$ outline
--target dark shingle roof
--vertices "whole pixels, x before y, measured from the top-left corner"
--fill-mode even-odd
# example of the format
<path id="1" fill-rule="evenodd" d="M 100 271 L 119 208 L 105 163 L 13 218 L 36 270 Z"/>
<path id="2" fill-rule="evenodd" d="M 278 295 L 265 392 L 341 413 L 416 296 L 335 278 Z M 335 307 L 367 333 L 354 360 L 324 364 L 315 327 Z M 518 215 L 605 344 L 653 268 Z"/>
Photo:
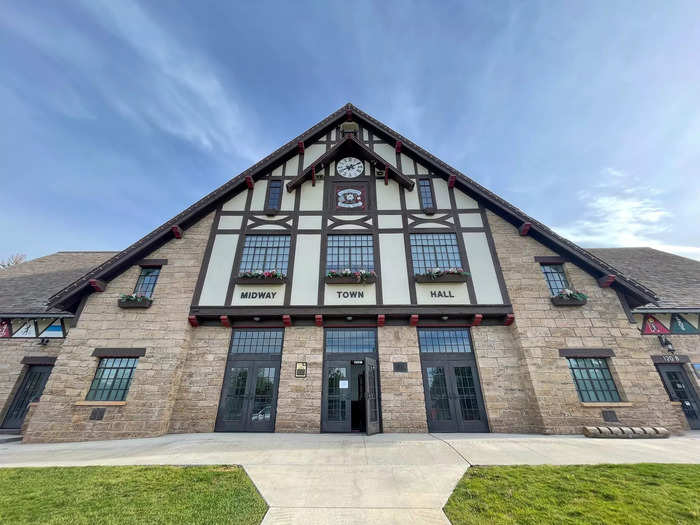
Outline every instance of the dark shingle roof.
<path id="1" fill-rule="evenodd" d="M 53 309 L 47 310 L 47 299 L 55 293 L 84 275 L 96 266 L 113 256 L 116 252 L 57 252 L 57 253 L 28 261 L 4 270 L 0 270 L 0 314 L 24 314 L 61 313 L 61 310 Z"/>
<path id="2" fill-rule="evenodd" d="M 628 276 L 640 282 L 657 293 L 660 298 L 658 302 L 660 308 L 680 308 L 684 307 L 695 308 L 700 307 L 700 261 L 690 259 L 650 248 L 595 248 L 588 251 L 605 260 Z"/>

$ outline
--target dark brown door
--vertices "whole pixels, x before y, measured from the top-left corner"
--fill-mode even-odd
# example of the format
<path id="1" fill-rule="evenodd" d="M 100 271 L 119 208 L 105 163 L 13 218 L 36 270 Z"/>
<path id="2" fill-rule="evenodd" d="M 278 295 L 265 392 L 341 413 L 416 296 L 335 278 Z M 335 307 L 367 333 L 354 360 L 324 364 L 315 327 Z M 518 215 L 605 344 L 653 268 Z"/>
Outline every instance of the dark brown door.
<path id="1" fill-rule="evenodd" d="M 376 359 L 369 357 L 365 357 L 365 395 L 366 409 L 365 413 L 366 421 L 366 431 L 368 435 L 377 434 L 380 430 L 380 416 L 378 392 L 378 369 Z"/>
<path id="2" fill-rule="evenodd" d="M 44 365 L 39 366 L 30 366 L 27 371 L 17 392 L 7 412 L 1 428 L 8 429 L 20 429 L 27 412 L 29 403 L 38 400 L 42 394 L 46 383 L 51 372 L 53 366 Z"/>
<path id="3" fill-rule="evenodd" d="M 680 402 L 684 413 L 691 429 L 700 429 L 700 404 L 698 400 L 698 396 L 683 368 L 681 364 L 658 364 L 658 369 L 671 400 Z"/>

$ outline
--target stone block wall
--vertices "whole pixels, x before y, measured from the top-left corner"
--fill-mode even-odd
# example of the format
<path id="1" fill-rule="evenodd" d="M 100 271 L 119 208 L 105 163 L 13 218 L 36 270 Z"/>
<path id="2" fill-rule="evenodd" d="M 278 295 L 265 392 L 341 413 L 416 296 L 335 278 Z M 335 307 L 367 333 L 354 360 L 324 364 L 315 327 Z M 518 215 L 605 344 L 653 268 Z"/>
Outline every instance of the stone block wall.
<path id="1" fill-rule="evenodd" d="M 680 432 L 683 426 L 670 402 L 649 355 L 658 352 L 658 342 L 641 336 L 635 325 L 629 322 L 614 290 L 598 286 L 596 279 L 572 263 L 564 265 L 571 285 L 589 296 L 588 304 L 580 307 L 556 307 L 550 303 L 550 293 L 540 267 L 534 256 L 557 255 L 529 236 L 520 236 L 516 228 L 489 211 L 488 216 L 498 256 L 515 314 L 515 322 L 511 327 L 522 352 L 523 370 L 531 379 L 537 410 L 541 418 L 537 431 L 554 434 L 580 433 L 583 425 L 603 425 L 601 408 L 613 408 L 623 426 L 663 426 L 674 432 Z M 611 348 L 616 356 L 608 360 L 624 403 L 588 406 L 579 401 L 566 358 L 559 357 L 559 348 Z"/>
<path id="2" fill-rule="evenodd" d="M 427 426 L 425 402 L 421 366 L 416 328 L 409 326 L 386 326 L 378 328 L 378 351 L 380 376 L 381 404 L 382 419 L 384 432 L 427 432 Z M 408 372 L 393 372 L 393 362 L 407 362 Z"/>
<path id="3" fill-rule="evenodd" d="M 284 336 L 275 428 L 276 432 L 320 432 L 322 386 L 323 376 L 323 327 L 289 327 L 285 329 Z M 307 362 L 307 378 L 295 378 L 296 362 Z"/>
<path id="4" fill-rule="evenodd" d="M 162 268 L 154 293 L 154 304 L 148 309 L 120 309 L 117 305 L 118 295 L 132 293 L 140 271 L 140 266 L 133 266 L 110 282 L 105 292 L 90 294 L 77 325 L 71 329 L 64 343 L 40 402 L 34 409 L 24 437 L 25 442 L 71 441 L 156 436 L 167 432 L 189 349 L 193 330 L 187 322 L 189 308 L 200 269 L 214 214 L 211 213 L 186 231 L 182 239 L 172 239 L 147 257 L 168 259 L 168 264 Z M 94 406 L 83 406 L 75 403 L 84 401 L 99 361 L 91 354 L 95 348 L 146 348 L 146 355 L 140 358 L 124 406 L 107 406 L 104 419 L 100 421 L 88 420 Z"/>

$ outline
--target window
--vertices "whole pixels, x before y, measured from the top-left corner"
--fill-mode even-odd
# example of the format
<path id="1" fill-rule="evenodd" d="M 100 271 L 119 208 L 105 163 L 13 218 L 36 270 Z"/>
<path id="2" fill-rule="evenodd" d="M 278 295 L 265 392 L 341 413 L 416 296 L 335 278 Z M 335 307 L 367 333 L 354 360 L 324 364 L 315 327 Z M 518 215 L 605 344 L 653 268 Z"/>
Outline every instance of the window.
<path id="1" fill-rule="evenodd" d="M 161 269 L 157 267 L 151 267 L 147 268 L 142 268 L 134 290 L 134 296 L 143 296 L 148 298 L 152 298 L 152 295 Z"/>
<path id="2" fill-rule="evenodd" d="M 435 207 L 432 188 L 430 179 L 423 178 L 418 180 L 418 189 L 421 205 L 422 210 L 434 210 Z"/>
<path id="3" fill-rule="evenodd" d="M 620 402 L 620 397 L 608 367 L 606 359 L 602 358 L 568 358 L 569 367 L 573 377 L 579 397 L 582 402 Z"/>
<path id="4" fill-rule="evenodd" d="M 326 339 L 325 348 L 327 353 L 372 353 L 376 352 L 376 330 L 372 329 L 327 328 L 325 334 Z"/>
<path id="5" fill-rule="evenodd" d="M 129 358 L 109 357 L 107 358 L 101 358 L 91 386 L 86 398 L 89 401 L 121 401 L 125 400 L 131 381 L 133 373 L 139 358 Z"/>
<path id="6" fill-rule="evenodd" d="M 282 352 L 283 333 L 283 329 L 259 330 L 250 329 L 252 330 L 234 330 L 232 335 L 230 353 L 264 353 L 269 354 Z"/>
<path id="7" fill-rule="evenodd" d="M 693 366 L 696 375 L 700 380 L 700 364 L 695 363 Z"/>
<path id="8" fill-rule="evenodd" d="M 265 209 L 271 211 L 275 211 L 279 210 L 281 206 L 282 196 L 282 180 L 270 180 L 268 184 L 268 190 L 267 201 Z"/>
<path id="9" fill-rule="evenodd" d="M 372 235 L 328 235 L 326 265 L 327 272 L 332 270 L 339 271 L 346 269 L 353 271 L 365 270 L 370 271 L 374 270 L 373 238 Z"/>
<path id="10" fill-rule="evenodd" d="M 552 296 L 555 296 L 564 289 L 569 288 L 569 284 L 565 274 L 564 269 L 562 264 L 542 264 L 541 267 Z"/>
<path id="11" fill-rule="evenodd" d="M 290 235 L 247 235 L 245 239 L 241 263 L 240 268 L 240 272 L 257 271 L 255 270 L 268 271 L 276 270 L 286 275 L 288 267 L 288 263 L 290 247 Z"/>
<path id="12" fill-rule="evenodd" d="M 423 274 L 434 268 L 462 268 L 462 263 L 458 247 L 456 235 L 453 233 L 442 233 L 438 234 L 414 234 L 410 235 L 411 252 L 414 274 Z"/>
<path id="13" fill-rule="evenodd" d="M 466 352 L 471 352 L 471 346 L 469 330 L 466 328 L 459 329 L 451 328 L 419 328 L 418 333 L 420 352 L 431 353 Z"/>

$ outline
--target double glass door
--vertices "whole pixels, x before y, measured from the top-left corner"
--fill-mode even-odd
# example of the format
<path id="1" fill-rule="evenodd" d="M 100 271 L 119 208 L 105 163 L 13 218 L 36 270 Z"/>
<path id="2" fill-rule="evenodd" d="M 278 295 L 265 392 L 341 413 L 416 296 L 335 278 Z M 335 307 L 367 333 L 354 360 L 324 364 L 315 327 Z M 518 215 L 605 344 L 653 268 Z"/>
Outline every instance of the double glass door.
<path id="1" fill-rule="evenodd" d="M 696 392 L 685 372 L 681 364 L 659 364 L 657 367 L 666 388 L 670 396 L 671 400 L 680 402 L 683 411 L 691 429 L 700 429 L 700 403 Z"/>
<path id="2" fill-rule="evenodd" d="M 216 431 L 235 431 L 268 432 L 274 431 L 280 368 L 280 357 L 250 359 L 250 355 L 244 358 L 230 357 L 227 365 L 215 428 Z"/>
<path id="3" fill-rule="evenodd" d="M 428 426 L 430 432 L 489 432 L 475 361 L 464 357 L 452 358 L 443 355 L 439 356 L 428 356 L 422 355 L 422 361 L 424 388 Z"/>

